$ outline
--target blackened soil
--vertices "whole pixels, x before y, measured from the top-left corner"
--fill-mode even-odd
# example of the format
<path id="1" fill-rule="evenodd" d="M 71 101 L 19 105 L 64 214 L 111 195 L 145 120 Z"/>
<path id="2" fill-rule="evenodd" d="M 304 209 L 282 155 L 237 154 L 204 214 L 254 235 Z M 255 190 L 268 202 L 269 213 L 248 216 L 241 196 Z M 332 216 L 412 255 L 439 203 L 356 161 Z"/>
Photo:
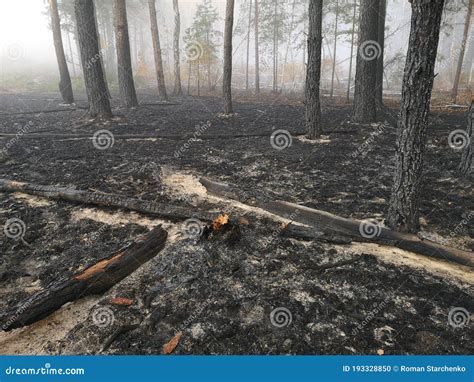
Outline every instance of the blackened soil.
<path id="1" fill-rule="evenodd" d="M 348 253 L 316 242 L 306 243 L 273 235 L 278 226 L 249 213 L 250 224 L 242 226 L 241 239 L 233 243 L 179 238 L 145 266 L 147 271 L 124 280 L 123 285 L 107 293 L 98 304 L 114 311 L 115 323 L 99 329 L 90 318 L 76 326 L 59 342 L 44 350 L 55 353 L 97 353 L 108 336 L 121 325 L 141 321 L 139 328 L 119 336 L 105 352 L 117 354 L 156 354 L 180 330 L 183 334 L 175 353 L 184 354 L 372 354 L 382 350 L 387 354 L 464 354 L 474 352 L 472 323 L 456 329 L 448 324 L 448 314 L 455 306 L 474 312 L 472 285 L 463 286 L 421 270 L 387 264 L 363 252 L 351 264 L 322 271 L 318 266 L 352 258 Z M 187 202 L 168 194 L 160 176 L 163 167 L 234 183 L 247 190 L 259 189 L 274 193 L 277 197 L 347 217 L 383 219 L 390 192 L 396 129 L 382 118 L 379 124 L 359 125 L 349 123 L 350 107 L 324 105 L 325 137 L 314 144 L 295 136 L 303 131 L 303 104 L 279 98 L 256 103 L 237 97 L 234 118 L 223 118 L 220 98 L 175 98 L 176 105 L 151 105 L 158 101 L 151 94 L 141 97 L 146 105 L 128 112 L 116 107 L 114 121 L 90 122 L 82 109 L 55 113 L 16 115 L 0 114 L 0 132 L 93 134 L 99 129 L 107 129 L 117 137 L 112 147 L 99 151 L 88 138 L 72 139 L 57 137 L 30 139 L 22 135 L 11 145 L 11 137 L 0 139 L 0 147 L 8 147 L 8 155 L 0 162 L 0 177 L 50 185 L 71 186 L 178 204 Z M 0 224 L 14 217 L 26 223 L 23 241 L 0 235 L 1 265 L 1 309 L 5 312 L 29 294 L 100 259 L 147 229 L 136 224 L 109 225 L 86 219 L 76 221 L 70 217 L 82 207 L 58 201 L 42 206 L 28 204 L 10 194 L 0 194 Z M 461 113 L 443 113 L 430 116 L 421 209 L 423 234 L 442 239 L 449 244 L 474 249 L 472 223 L 472 179 L 460 178 L 455 170 L 461 155 L 446 144 L 449 132 L 466 126 Z M 49 94 L 23 94 L 19 96 L 0 95 L 1 113 L 60 108 L 58 98 Z M 119 139 L 120 134 L 189 135 L 202 130 L 204 135 L 229 135 L 225 138 L 184 140 L 168 139 L 144 140 Z M 279 151 L 271 146 L 270 134 L 281 128 L 293 134 L 291 146 Z M 138 301 L 134 307 L 107 306 L 107 298 L 117 295 Z M 231 135 L 262 133 L 261 137 L 235 138 Z"/>

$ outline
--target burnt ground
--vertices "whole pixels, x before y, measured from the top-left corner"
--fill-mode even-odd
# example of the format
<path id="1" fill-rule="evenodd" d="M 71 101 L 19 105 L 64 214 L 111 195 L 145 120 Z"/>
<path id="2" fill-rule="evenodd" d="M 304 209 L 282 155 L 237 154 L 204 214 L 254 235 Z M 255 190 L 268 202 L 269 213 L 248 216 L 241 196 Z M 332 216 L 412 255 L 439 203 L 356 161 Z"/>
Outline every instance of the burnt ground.
<path id="1" fill-rule="evenodd" d="M 113 146 L 103 151 L 95 148 L 90 138 L 75 139 L 60 137 L 29 139 L 23 135 L 11 143 L 12 137 L 0 138 L 0 147 L 8 147 L 8 155 L 0 160 L 0 177 L 42 184 L 68 186 L 184 205 L 198 205 L 229 213 L 233 217 L 245 216 L 249 223 L 241 226 L 241 238 L 235 242 L 186 238 L 179 223 L 162 222 L 171 235 L 167 246 L 161 253 L 107 293 L 65 306 L 56 314 L 28 328 L 0 334 L 0 343 L 4 353 L 97 354 L 108 337 L 123 324 L 141 323 L 138 328 L 118 336 L 104 354 L 157 354 L 179 330 L 183 334 L 174 352 L 178 354 L 377 354 L 470 354 L 474 352 L 472 322 L 457 328 L 450 325 L 447 317 L 455 306 L 474 312 L 472 272 L 465 268 L 412 256 L 412 262 L 396 262 L 400 252 L 385 248 L 385 256 L 377 256 L 369 245 L 355 250 L 342 246 L 294 240 L 275 235 L 279 224 L 251 210 L 242 210 L 229 201 L 204 199 L 194 188 L 198 176 L 231 182 L 250 192 L 255 189 L 274 194 L 279 198 L 347 217 L 383 220 L 390 192 L 396 129 L 382 117 L 379 124 L 357 125 L 349 121 L 351 107 L 326 103 L 324 109 L 325 135 L 314 144 L 295 136 L 303 130 L 304 105 L 296 98 L 273 97 L 260 101 L 236 95 L 234 118 L 223 118 L 220 97 L 185 97 L 173 99 L 174 105 L 159 106 L 153 94 L 141 97 L 145 105 L 128 113 L 116 106 L 113 121 L 97 122 L 88 120 L 83 109 L 51 113 L 11 114 L 19 112 L 62 108 L 56 94 L 0 94 L 0 122 L 1 132 L 90 134 L 105 128 L 118 137 L 124 134 L 155 134 L 192 135 L 198 127 L 206 135 L 229 135 L 225 137 L 190 141 L 171 139 L 115 139 Z M 161 221 L 119 211 L 6 193 L 0 194 L 0 225 L 14 217 L 25 223 L 23 240 L 9 238 L 1 231 L 0 308 L 4 313 L 36 291 L 99 260 Z M 466 127 L 463 113 L 446 111 L 431 114 L 421 208 L 422 236 L 474 251 L 472 179 L 459 177 L 455 170 L 461 155 L 448 146 L 447 137 L 452 130 Z M 282 150 L 272 148 L 269 135 L 281 128 L 293 134 L 292 145 Z M 353 258 L 354 263 L 322 271 L 320 265 Z M 110 304 L 110 297 L 125 297 L 134 301 L 131 307 Z M 230 135 L 260 133 L 261 137 L 234 138 Z M 272 323 L 271 312 L 278 308 L 283 314 Z M 103 326 L 96 320 L 100 314 L 106 318 Z M 77 105 L 86 106 L 84 95 Z M 449 266 L 453 272 L 437 272 Z"/>

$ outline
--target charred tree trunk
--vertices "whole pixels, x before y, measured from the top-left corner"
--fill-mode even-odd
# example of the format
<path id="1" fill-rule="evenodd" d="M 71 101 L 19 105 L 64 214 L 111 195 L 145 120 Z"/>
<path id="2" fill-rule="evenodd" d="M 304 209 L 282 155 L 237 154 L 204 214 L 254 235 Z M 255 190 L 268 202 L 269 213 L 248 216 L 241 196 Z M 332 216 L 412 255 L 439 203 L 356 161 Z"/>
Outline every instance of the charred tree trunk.
<path id="1" fill-rule="evenodd" d="M 255 40 L 255 88 L 257 95 L 260 91 L 260 87 L 259 66 L 259 36 L 258 23 L 259 15 L 258 0 L 255 0 L 255 13 L 254 18 Z"/>
<path id="2" fill-rule="evenodd" d="M 126 0 L 114 0 L 114 25 L 117 55 L 118 73 L 118 81 L 121 98 L 127 108 L 134 107 L 138 105 L 132 70 L 128 27 L 126 5 Z"/>
<path id="3" fill-rule="evenodd" d="M 161 100 L 166 101 L 168 100 L 165 83 L 164 75 L 163 70 L 162 55 L 159 36 L 159 31 L 157 22 L 156 13 L 155 0 L 148 0 L 150 19 L 151 31 L 153 46 L 155 65 L 157 79 L 158 85 L 158 89 Z"/>
<path id="4" fill-rule="evenodd" d="M 377 62 L 376 85 L 375 97 L 377 105 L 383 105 L 383 91 L 384 69 L 384 57 L 385 35 L 386 11 L 386 0 L 380 0 L 379 8 L 378 23 L 378 43 L 380 47 L 380 56 Z"/>
<path id="5" fill-rule="evenodd" d="M 464 58 L 468 37 L 469 30 L 471 22 L 472 11 L 474 0 L 468 0 L 468 8 L 464 28 L 463 38 L 460 50 L 454 81 L 452 92 L 452 102 L 455 103 L 457 102 L 458 91 Z"/>
<path id="6" fill-rule="evenodd" d="M 467 120 L 467 127 L 465 141 L 467 144 L 462 153 L 461 161 L 458 170 L 464 175 L 468 175 L 472 173 L 474 152 L 474 101 L 471 101 L 470 107 Z"/>
<path id="7" fill-rule="evenodd" d="M 94 4 L 92 0 L 74 0 L 74 6 L 77 25 L 81 59 L 87 95 L 89 103 L 89 111 L 91 116 L 97 116 L 109 119 L 112 115 L 107 87 L 103 69 L 101 53 L 99 49 L 98 34 L 96 27 Z"/>
<path id="8" fill-rule="evenodd" d="M 331 82 L 330 93 L 330 97 L 333 98 L 334 92 L 334 82 L 336 66 L 337 48 L 338 23 L 339 11 L 339 2 L 340 1 L 336 0 L 335 17 L 334 39 L 333 55 L 332 72 Z"/>
<path id="9" fill-rule="evenodd" d="M 249 12 L 248 27 L 247 36 L 246 57 L 246 90 L 248 90 L 249 86 L 249 63 L 250 43 L 250 32 L 251 26 L 252 6 L 252 0 L 249 0 Z"/>
<path id="10" fill-rule="evenodd" d="M 310 0 L 308 13 L 309 17 L 308 42 L 308 59 L 305 92 L 305 108 L 306 106 L 305 121 L 307 134 L 305 135 L 309 139 L 316 139 L 322 132 L 321 119 L 320 96 L 321 51 L 322 43 L 322 10 L 323 0 Z"/>
<path id="11" fill-rule="evenodd" d="M 272 0 L 274 1 L 273 28 L 273 92 L 277 92 L 278 90 L 278 26 L 277 22 L 278 8 L 278 0 Z"/>
<path id="12" fill-rule="evenodd" d="M 354 122 L 366 123 L 375 121 L 376 115 L 375 94 L 377 63 L 380 53 L 380 48 L 378 45 L 378 20 L 379 0 L 361 0 L 359 39 L 355 83 L 354 105 L 353 118 Z"/>
<path id="13" fill-rule="evenodd" d="M 228 115 L 233 113 L 232 102 L 231 86 L 232 72 L 232 34 L 233 28 L 234 6 L 234 0 L 227 0 L 226 9 L 225 29 L 224 40 L 224 63 L 223 84 L 224 106 L 224 113 Z"/>
<path id="14" fill-rule="evenodd" d="M 353 56 L 355 37 L 356 20 L 357 4 L 357 0 L 354 0 L 353 11 L 352 25 L 351 44 L 351 49 L 349 67 L 348 83 L 347 90 L 347 102 L 349 102 L 350 98 L 350 93 L 352 76 L 353 62 Z"/>
<path id="15" fill-rule="evenodd" d="M 420 191 L 426 135 L 427 121 L 434 78 L 434 69 L 439 39 L 440 26 L 445 0 L 413 0 L 410 38 L 404 74 L 400 116 L 398 125 L 399 129 L 396 158 L 396 166 L 394 180 L 387 218 L 389 227 L 403 231 L 416 232 L 419 225 L 419 205 Z"/>
<path id="16" fill-rule="evenodd" d="M 59 89 L 64 103 L 69 104 L 74 103 L 74 99 L 69 71 L 67 65 L 62 39 L 60 21 L 58 9 L 57 0 L 50 0 L 51 23 L 55 50 L 59 69 L 60 76 Z"/>
<path id="17" fill-rule="evenodd" d="M 174 52 L 174 88 L 173 93 L 176 95 L 182 95 L 181 79 L 180 58 L 179 42 L 180 36 L 180 14 L 179 9 L 178 0 L 173 0 L 174 20 L 173 48 Z"/>

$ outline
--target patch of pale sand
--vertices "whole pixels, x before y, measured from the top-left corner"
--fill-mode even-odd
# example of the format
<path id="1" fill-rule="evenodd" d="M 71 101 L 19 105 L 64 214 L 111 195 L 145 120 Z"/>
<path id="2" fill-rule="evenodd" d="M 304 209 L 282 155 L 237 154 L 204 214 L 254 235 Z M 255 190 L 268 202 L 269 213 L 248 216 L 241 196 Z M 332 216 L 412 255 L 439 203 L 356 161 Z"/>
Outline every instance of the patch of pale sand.
<path id="1" fill-rule="evenodd" d="M 327 135 L 321 135 L 319 139 L 311 140 L 307 138 L 303 135 L 299 136 L 297 136 L 296 139 L 303 143 L 316 144 L 327 144 L 331 142 L 331 141 Z"/>
<path id="2" fill-rule="evenodd" d="M 112 213 L 93 208 L 81 208 L 72 212 L 71 217 L 72 221 L 76 221 L 87 219 L 113 226 L 124 226 L 127 224 L 134 224 L 146 227 L 150 229 L 160 225 L 168 232 L 168 242 L 175 241 L 180 235 L 180 226 L 176 224 L 173 224 L 165 220 L 148 218 L 134 212 L 126 212 L 120 211 Z"/>
<path id="3" fill-rule="evenodd" d="M 472 287 L 474 284 L 474 273 L 470 267 L 460 265 L 451 263 L 435 258 L 431 258 L 390 246 L 386 246 L 372 243 L 362 243 L 354 242 L 349 245 L 335 245 L 334 247 L 342 252 L 349 253 L 354 255 L 367 254 L 373 255 L 385 262 L 397 265 L 402 265 L 424 270 L 432 274 L 455 281 L 459 286 L 468 286 Z"/>
<path id="4" fill-rule="evenodd" d="M 264 210 L 258 207 L 255 207 L 233 200 L 208 194 L 206 188 L 199 182 L 199 178 L 191 174 L 186 174 L 173 169 L 162 167 L 162 173 L 161 180 L 167 191 L 170 196 L 176 195 L 192 197 L 196 197 L 202 200 L 206 200 L 212 203 L 224 203 L 228 205 L 245 211 L 250 212 L 284 223 L 289 223 L 289 220 Z M 295 222 L 292 224 L 299 224 Z"/>
<path id="5" fill-rule="evenodd" d="M 23 193 L 19 192 L 16 192 L 11 194 L 13 198 L 21 202 L 23 202 L 32 207 L 40 207 L 49 206 L 53 204 L 53 202 L 44 197 L 40 197 Z"/>
<path id="6" fill-rule="evenodd" d="M 27 354 L 31 355 L 44 354 L 51 354 L 48 345 L 56 343 L 64 338 L 74 326 L 87 319 L 90 309 L 100 298 L 100 296 L 96 297 L 90 296 L 64 306 L 46 318 L 23 328 L 15 329 L 8 332 L 0 331 L 0 354 L 5 355 Z"/>

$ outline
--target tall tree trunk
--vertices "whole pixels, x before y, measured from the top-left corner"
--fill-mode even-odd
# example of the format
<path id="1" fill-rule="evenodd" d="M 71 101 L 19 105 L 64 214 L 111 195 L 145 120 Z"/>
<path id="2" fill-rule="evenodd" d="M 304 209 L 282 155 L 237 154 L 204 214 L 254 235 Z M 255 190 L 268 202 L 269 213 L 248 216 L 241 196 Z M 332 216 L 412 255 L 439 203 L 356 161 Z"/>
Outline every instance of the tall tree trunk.
<path id="1" fill-rule="evenodd" d="M 280 84 L 281 90 L 283 90 L 285 78 L 285 71 L 288 61 L 288 54 L 290 50 L 291 44 L 291 39 L 293 30 L 294 22 L 295 9 L 296 5 L 296 0 L 293 0 L 291 10 L 291 15 L 290 22 L 288 30 L 288 38 L 285 53 L 282 70 L 282 76 Z"/>
<path id="2" fill-rule="evenodd" d="M 231 86 L 232 70 L 232 34 L 233 28 L 234 6 L 234 0 L 227 0 L 226 9 L 225 27 L 224 40 L 224 63 L 223 84 L 224 106 L 224 113 L 228 115 L 233 113 L 232 102 Z"/>
<path id="3" fill-rule="evenodd" d="M 383 105 L 383 91 L 384 69 L 384 57 L 385 35 L 386 11 L 387 2 L 386 4 L 386 0 L 380 0 L 379 6 L 378 27 L 378 43 L 380 47 L 380 56 L 377 62 L 376 86 L 375 95 L 376 101 L 378 105 Z"/>
<path id="4" fill-rule="evenodd" d="M 206 43 L 209 52 L 207 62 L 207 86 L 209 91 L 211 91 L 212 87 L 211 82 L 211 59 L 212 53 L 210 47 L 210 42 L 209 31 L 207 31 L 206 38 Z"/>
<path id="5" fill-rule="evenodd" d="M 114 39 L 114 28 L 113 24 L 110 19 L 106 17 L 104 21 L 105 33 L 107 43 L 106 44 L 106 60 L 107 76 L 112 76 L 108 78 L 112 78 L 115 79 L 116 58 L 115 53 L 113 41 Z"/>
<path id="6" fill-rule="evenodd" d="M 138 105 L 132 70 L 128 27 L 126 5 L 126 0 L 114 0 L 114 20 L 115 36 L 117 56 L 118 76 L 118 81 L 121 98 L 127 108 L 134 107 Z"/>
<path id="7" fill-rule="evenodd" d="M 50 0 L 51 23 L 52 27 L 54 45 L 58 64 L 60 77 L 59 88 L 64 103 L 69 104 L 74 103 L 74 99 L 69 71 L 67 65 L 62 39 L 60 21 L 58 9 L 57 0 Z"/>
<path id="8" fill-rule="evenodd" d="M 340 1 L 336 0 L 335 17 L 334 39 L 333 57 L 332 70 L 331 84 L 330 91 L 330 97 L 333 98 L 334 92 L 334 81 L 336 65 L 337 51 L 337 42 L 338 28 L 339 6 L 339 2 Z"/>
<path id="9" fill-rule="evenodd" d="M 456 104 L 458 93 L 459 85 L 462 69 L 467 42 L 470 25 L 471 21 L 472 11 L 474 0 L 468 0 L 468 8 L 465 22 L 464 27 L 463 38 L 460 50 L 454 81 L 452 92 L 452 102 Z"/>
<path id="10" fill-rule="evenodd" d="M 375 121 L 376 116 L 375 93 L 377 64 L 376 60 L 380 55 L 380 48 L 378 45 L 378 20 L 379 0 L 361 0 L 359 37 L 355 84 L 354 105 L 353 118 L 354 122 L 366 123 Z"/>
<path id="11" fill-rule="evenodd" d="M 252 0 L 249 0 L 249 12 L 248 27 L 247 36 L 246 57 L 246 90 L 248 90 L 249 86 L 249 62 L 250 42 L 250 33 L 251 25 L 252 5 Z"/>
<path id="12" fill-rule="evenodd" d="M 273 24 L 274 22 L 273 29 L 273 92 L 277 92 L 278 90 L 278 82 L 277 84 L 278 78 L 278 27 L 277 22 L 278 4 L 278 0 L 274 0 L 274 5 Z"/>
<path id="13" fill-rule="evenodd" d="M 92 0 L 74 0 L 74 6 L 78 32 L 78 37 L 83 71 L 86 90 L 89 103 L 89 111 L 91 116 L 97 116 L 107 118 L 112 116 L 107 87 L 102 64 L 101 54 L 99 48 L 98 35 L 96 27 L 94 5 Z"/>
<path id="14" fill-rule="evenodd" d="M 191 79 L 192 65 L 190 60 L 188 63 L 188 75 L 187 90 L 187 94 L 189 97 L 190 93 L 190 83 Z"/>
<path id="15" fill-rule="evenodd" d="M 150 20 L 153 48 L 156 73 L 157 78 L 159 95 L 162 100 L 167 101 L 168 99 L 165 82 L 163 70 L 162 56 L 160 43 L 158 26 L 157 21 L 155 4 L 155 0 L 148 0 Z"/>
<path id="16" fill-rule="evenodd" d="M 259 65 L 259 34 L 258 25 L 259 15 L 258 0 L 255 0 L 255 13 L 254 18 L 255 40 L 255 88 L 257 95 L 260 91 L 260 86 Z"/>
<path id="17" fill-rule="evenodd" d="M 473 166 L 474 162 L 474 107 L 474 101 L 471 101 L 470 109 L 469 110 L 467 120 L 467 126 L 466 135 L 463 142 L 466 142 L 466 146 L 463 150 L 460 164 L 458 170 L 464 175 L 468 175 L 472 173 Z"/>
<path id="18" fill-rule="evenodd" d="M 179 42 L 180 36 L 180 14 L 179 9 L 178 0 L 173 0 L 174 20 L 173 48 L 174 52 L 174 88 L 173 93 L 176 95 L 182 95 L 181 79 L 180 58 Z"/>
<path id="19" fill-rule="evenodd" d="M 347 95 L 347 102 L 351 101 L 350 100 L 350 93 L 352 77 L 353 61 L 353 56 L 355 37 L 356 20 L 357 4 L 357 0 L 354 0 L 353 13 L 352 23 L 351 44 L 351 51 L 350 55 L 349 72 L 348 78 Z"/>
<path id="20" fill-rule="evenodd" d="M 402 88 L 401 111 L 398 125 L 399 131 L 397 146 L 395 175 L 387 217 L 387 223 L 392 228 L 404 231 L 416 232 L 419 225 L 419 203 L 426 135 L 427 121 L 434 78 L 434 70 L 438 45 L 441 19 L 445 0 L 412 0 L 412 9 L 411 28 Z"/>
<path id="21" fill-rule="evenodd" d="M 306 111 L 305 120 L 307 134 L 306 135 L 308 139 L 315 139 L 322 133 L 321 119 L 320 96 L 321 55 L 322 43 L 322 12 L 323 0 L 310 0 L 308 13 L 309 17 L 308 40 L 308 59 L 305 92 L 305 103 Z"/>

